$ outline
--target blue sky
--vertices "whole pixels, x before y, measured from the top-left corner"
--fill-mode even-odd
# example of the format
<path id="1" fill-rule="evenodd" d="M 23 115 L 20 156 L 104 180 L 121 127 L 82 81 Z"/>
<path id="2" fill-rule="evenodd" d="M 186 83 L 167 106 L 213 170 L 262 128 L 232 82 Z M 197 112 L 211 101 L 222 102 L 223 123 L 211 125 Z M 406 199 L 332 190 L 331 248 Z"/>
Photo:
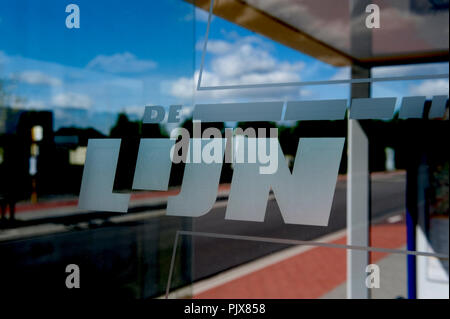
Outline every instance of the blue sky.
<path id="1" fill-rule="evenodd" d="M 272 89 L 237 90 L 193 93 L 202 50 L 208 13 L 180 0 L 150 1 L 72 1 L 80 7 L 80 29 L 67 29 L 65 25 L 66 15 L 65 6 L 70 2 L 45 0 L 0 1 L 0 77 L 8 83 L 9 105 L 30 109 L 50 109 L 54 111 L 55 128 L 72 125 L 87 127 L 93 126 L 107 133 L 118 112 L 125 111 L 134 119 L 141 117 L 145 105 L 159 104 L 167 107 L 171 104 L 185 104 L 185 116 L 192 108 L 193 103 L 239 101 L 317 99 L 334 98 L 348 98 L 349 90 L 347 84 L 323 87 L 295 87 Z M 214 16 L 211 27 L 202 85 L 241 84 L 348 78 L 348 68 L 335 68 Z M 448 94 L 448 80 L 443 80 L 377 84 L 373 90 L 373 96 L 388 96 Z M 448 72 L 448 63 L 421 66 L 379 69 L 374 71 L 374 75 L 399 75 Z"/>

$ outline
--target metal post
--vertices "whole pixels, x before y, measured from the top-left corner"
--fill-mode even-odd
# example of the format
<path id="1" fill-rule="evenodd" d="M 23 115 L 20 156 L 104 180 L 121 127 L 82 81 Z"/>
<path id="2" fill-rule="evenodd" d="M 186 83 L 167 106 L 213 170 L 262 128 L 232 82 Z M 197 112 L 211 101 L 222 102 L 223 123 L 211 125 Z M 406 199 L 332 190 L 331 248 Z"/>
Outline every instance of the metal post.
<path id="1" fill-rule="evenodd" d="M 347 243 L 350 245 L 369 246 L 370 210 L 370 185 L 369 162 L 369 141 L 359 122 L 348 119 L 348 151 L 347 186 Z M 372 32 L 365 25 L 366 7 L 372 1 L 366 0 L 350 0 L 351 52 L 354 57 L 370 57 L 372 53 Z M 369 290 L 365 283 L 367 275 L 366 268 L 369 263 L 369 251 L 347 250 L 347 298 L 369 299 Z M 370 98 L 370 83 L 351 84 L 351 98 Z M 371 69 L 358 65 L 351 65 L 351 78 L 369 78 Z"/>
<path id="2" fill-rule="evenodd" d="M 347 184 L 347 245 L 369 246 L 369 182 L 368 159 L 368 141 L 367 137 L 359 124 L 357 120 L 348 120 L 348 161 Z M 352 298 L 365 299 L 369 298 L 368 289 L 365 284 L 365 280 L 367 275 L 365 271 L 369 261 L 369 255 L 368 251 L 359 251 L 347 249 L 347 297 Z"/>

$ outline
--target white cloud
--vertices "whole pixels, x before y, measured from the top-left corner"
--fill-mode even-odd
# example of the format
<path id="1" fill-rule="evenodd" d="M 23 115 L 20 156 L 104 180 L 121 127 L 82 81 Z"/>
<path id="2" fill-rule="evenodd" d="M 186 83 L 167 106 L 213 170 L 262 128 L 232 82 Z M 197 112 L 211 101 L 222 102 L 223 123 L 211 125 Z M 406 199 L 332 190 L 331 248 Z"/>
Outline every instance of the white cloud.
<path id="1" fill-rule="evenodd" d="M 145 106 L 141 105 L 137 106 L 127 106 L 122 109 L 122 112 L 126 113 L 126 114 L 134 119 L 142 119 L 145 110 Z M 155 105 L 150 103 L 145 105 Z"/>
<path id="2" fill-rule="evenodd" d="M 445 62 L 446 63 L 435 63 L 403 65 L 399 66 L 391 66 L 377 67 L 372 69 L 372 73 L 374 77 L 380 77 L 403 76 L 414 75 L 437 74 L 441 74 L 448 73 L 449 64 Z"/>
<path id="3" fill-rule="evenodd" d="M 110 56 L 102 55 L 98 55 L 92 60 L 88 63 L 87 68 L 110 73 L 140 73 L 148 71 L 157 67 L 157 63 L 151 60 L 138 59 L 134 54 L 127 52 L 123 53 L 118 53 Z"/>
<path id="4" fill-rule="evenodd" d="M 271 54 L 272 47 L 265 42 L 253 36 L 239 38 L 235 37 L 232 41 L 216 40 L 208 41 L 209 61 L 202 74 L 202 86 L 213 86 L 272 83 L 301 81 L 300 73 L 305 67 L 304 62 L 294 62 L 280 61 Z M 248 97 L 272 97 L 276 96 L 291 97 L 303 96 L 303 91 L 293 87 L 269 88 L 263 90 L 246 90 L 196 91 L 197 100 L 204 98 L 220 98 L 224 101 Z M 186 100 L 192 98 L 199 74 L 197 70 L 193 78 L 183 77 L 173 82 L 169 91 L 171 95 L 177 98 Z M 204 44 L 200 41 L 197 45 L 197 50 L 202 50 Z"/>
<path id="5" fill-rule="evenodd" d="M 443 79 L 440 79 L 436 80 L 427 80 L 417 85 L 414 85 L 410 86 L 409 90 L 411 95 L 415 95 L 424 96 L 430 97 L 436 95 L 448 95 L 449 93 L 449 84 L 448 80 Z"/>
<path id="6" fill-rule="evenodd" d="M 194 17 L 194 14 L 191 12 L 187 14 L 183 17 L 179 18 L 179 21 L 188 22 L 192 21 Z"/>
<path id="7" fill-rule="evenodd" d="M 188 99 L 193 96 L 194 92 L 194 80 L 198 78 L 198 72 L 196 72 L 196 76 L 194 78 L 182 77 L 173 82 L 169 90 L 171 95 L 172 95 L 178 98 L 184 99 Z"/>
<path id="8" fill-rule="evenodd" d="M 213 54 L 222 54 L 226 53 L 232 49 L 237 49 L 247 44 L 256 47 L 261 50 L 270 51 L 274 48 L 273 44 L 263 40 L 259 37 L 252 35 L 245 36 L 241 37 L 239 34 L 234 31 L 229 32 L 225 30 L 221 30 L 221 34 L 223 35 L 226 40 L 214 39 L 209 39 L 207 47 L 209 52 Z M 203 50 L 204 42 L 203 38 L 196 43 L 196 50 L 201 51 Z"/>
<path id="9" fill-rule="evenodd" d="M 29 70 L 14 74 L 11 77 L 15 80 L 20 81 L 20 82 L 32 85 L 42 85 L 57 86 L 61 86 L 62 82 L 59 78 L 53 77 L 44 73 L 40 71 L 34 70 Z"/>
<path id="10" fill-rule="evenodd" d="M 397 66 L 390 66 L 376 67 L 371 70 L 373 77 L 392 77 L 405 76 L 416 75 L 439 74 L 448 73 L 448 63 L 431 63 L 429 64 L 403 65 Z M 349 67 L 342 67 L 344 68 L 339 68 L 335 75 L 330 78 L 330 80 L 350 79 L 351 75 Z"/>
<path id="11" fill-rule="evenodd" d="M 7 55 L 2 51 L 0 51 L 0 64 L 6 63 L 7 61 Z"/>
<path id="12" fill-rule="evenodd" d="M 25 101 L 24 103 L 24 107 L 28 109 L 44 109 L 48 107 L 43 101 L 39 100 L 31 100 L 29 101 Z"/>
<path id="13" fill-rule="evenodd" d="M 332 80 L 339 80 L 350 79 L 351 74 L 350 73 L 350 68 L 348 67 L 341 67 L 343 68 L 339 68 L 335 74 L 329 79 Z"/>
<path id="14" fill-rule="evenodd" d="M 172 83 L 169 92 L 173 96 L 181 100 L 183 104 L 190 102 L 195 92 L 196 103 L 200 103 L 210 99 L 219 99 L 223 102 L 231 102 L 248 98 L 265 99 L 269 98 L 278 99 L 294 99 L 311 95 L 311 91 L 299 89 L 298 87 L 271 87 L 263 89 L 250 89 L 228 90 L 210 90 L 194 91 L 197 84 L 198 76 L 199 72 L 197 70 L 193 78 L 185 77 L 180 78 Z M 236 82 L 229 80 L 225 81 L 216 74 L 204 70 L 202 77 L 202 83 L 207 83 L 212 86 L 217 86 L 231 84 L 246 84 L 247 81 L 253 83 L 270 83 L 296 81 L 298 77 L 289 73 L 280 71 L 274 71 L 269 73 L 259 74 L 250 74 L 243 76 Z"/>
<path id="15" fill-rule="evenodd" d="M 82 68 L 74 67 L 56 63 L 27 58 L 19 55 L 9 55 L 5 52 L 0 52 L 0 57 L 8 61 L 5 65 L 0 65 L 6 80 L 4 84 L 8 89 L 9 95 L 18 97 L 19 103 L 12 98 L 8 101 L 9 105 L 20 105 L 25 108 L 37 108 L 43 106 L 49 109 L 56 109 L 60 107 L 71 107 L 79 105 L 94 111 L 112 111 L 116 112 L 128 105 L 138 105 L 144 102 L 147 96 L 153 96 L 159 92 L 157 85 L 161 82 L 160 75 L 156 76 L 136 77 L 135 75 L 115 74 Z M 33 88 L 28 84 L 18 80 L 19 76 L 24 80 L 35 83 L 44 82 L 58 84 L 60 79 L 62 85 L 57 86 Z M 70 103 L 59 93 L 74 92 L 88 96 L 79 98 L 70 94 L 75 98 Z M 27 101 L 42 101 L 41 105 L 33 103 Z"/>
<path id="16" fill-rule="evenodd" d="M 232 49 L 233 46 L 228 42 L 223 40 L 209 40 L 207 44 L 207 51 L 214 54 L 224 54 L 228 52 Z M 196 44 L 196 49 L 200 51 L 202 51 L 204 46 L 204 41 L 198 41 Z"/>
<path id="17" fill-rule="evenodd" d="M 208 20 L 209 12 L 198 8 L 195 8 L 195 15 L 196 21 L 203 22 L 205 22 L 205 24 Z"/>
<path id="18" fill-rule="evenodd" d="M 89 96 L 77 93 L 71 92 L 67 92 L 65 93 L 61 93 L 53 96 L 51 100 L 51 104 L 56 107 L 69 108 L 73 108 L 88 109 L 92 106 L 92 101 Z"/>
<path id="19" fill-rule="evenodd" d="M 209 14 L 209 11 L 204 10 L 197 7 L 195 7 L 195 13 L 193 12 L 191 12 L 185 15 L 181 20 L 187 22 L 193 21 L 195 15 L 195 20 L 199 22 L 207 23 Z M 214 19 L 214 16 L 213 15 L 211 21 L 215 20 Z"/>
<path id="20" fill-rule="evenodd" d="M 26 109 L 46 109 L 46 103 L 41 100 L 36 100 L 32 99 L 30 100 L 21 98 L 15 94 L 11 94 L 11 95 L 6 97 L 4 101 L 6 102 L 5 104 L 13 108 Z"/>
<path id="21" fill-rule="evenodd" d="M 249 44 L 244 44 L 231 53 L 215 58 L 211 63 L 211 67 L 214 72 L 223 77 L 228 78 L 239 77 L 251 73 L 263 73 L 272 71 L 276 67 L 277 61 L 266 51 L 260 50 Z"/>

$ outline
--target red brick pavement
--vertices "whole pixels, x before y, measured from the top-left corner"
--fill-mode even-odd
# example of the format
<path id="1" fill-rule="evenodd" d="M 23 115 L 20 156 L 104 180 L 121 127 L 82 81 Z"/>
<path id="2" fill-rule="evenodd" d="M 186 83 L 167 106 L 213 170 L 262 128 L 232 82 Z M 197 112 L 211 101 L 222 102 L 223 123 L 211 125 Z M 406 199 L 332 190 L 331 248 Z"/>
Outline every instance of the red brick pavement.
<path id="1" fill-rule="evenodd" d="M 193 297 L 198 299 L 223 298 L 231 298 L 242 299 L 247 298 L 264 299 L 272 298 L 276 299 L 287 298 L 319 298 L 346 281 L 346 249 L 316 247 L 304 252 L 224 284 L 201 293 Z M 371 226 L 371 245 L 375 247 L 392 248 L 400 248 L 406 244 L 406 227 L 404 222 L 393 224 L 384 224 Z M 374 263 L 388 255 L 387 253 L 371 253 L 371 262 Z M 332 242 L 342 244 L 346 244 L 346 235 Z"/>

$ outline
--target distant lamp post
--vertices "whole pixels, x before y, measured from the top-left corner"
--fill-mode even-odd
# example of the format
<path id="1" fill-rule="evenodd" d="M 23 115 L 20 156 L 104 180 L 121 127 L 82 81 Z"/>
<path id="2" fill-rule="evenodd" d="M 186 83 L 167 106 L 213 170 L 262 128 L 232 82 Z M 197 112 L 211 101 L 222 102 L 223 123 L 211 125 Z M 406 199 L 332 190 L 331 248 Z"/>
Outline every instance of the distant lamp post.
<path id="1" fill-rule="evenodd" d="M 33 126 L 31 130 L 32 140 L 34 142 L 38 142 L 42 141 L 43 137 L 43 127 L 39 125 L 35 125 L 37 126 Z"/>
<path id="2" fill-rule="evenodd" d="M 37 160 L 39 153 L 39 147 L 38 142 L 43 141 L 43 127 L 39 125 L 31 127 L 31 138 L 32 142 L 30 148 L 29 169 L 29 173 L 32 178 L 32 188 L 31 201 L 35 204 L 37 201 L 37 189 L 36 184 L 37 164 Z"/>

